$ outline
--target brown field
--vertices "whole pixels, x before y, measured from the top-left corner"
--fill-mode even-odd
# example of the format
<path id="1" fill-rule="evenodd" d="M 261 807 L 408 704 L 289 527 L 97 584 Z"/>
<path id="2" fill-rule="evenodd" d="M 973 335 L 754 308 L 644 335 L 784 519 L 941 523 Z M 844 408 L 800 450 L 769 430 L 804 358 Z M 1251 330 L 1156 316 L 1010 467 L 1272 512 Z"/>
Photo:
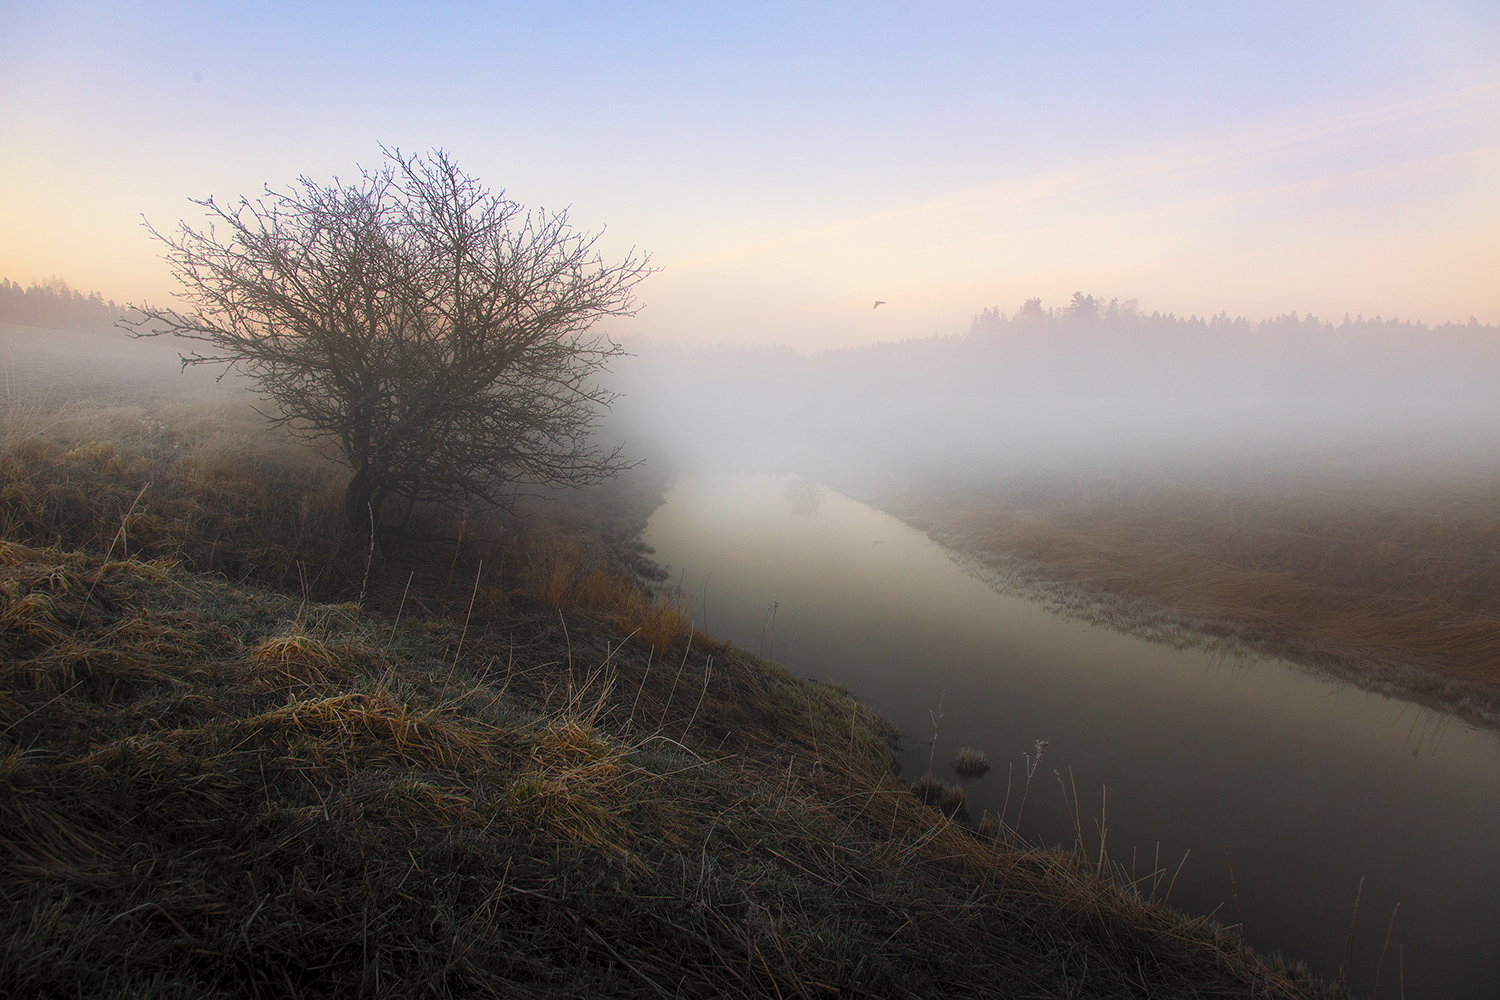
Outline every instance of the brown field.
<path id="1" fill-rule="evenodd" d="M 869 499 L 955 549 L 1023 584 L 1061 586 L 1073 603 L 1082 599 L 1116 624 L 1161 637 L 1234 643 L 1493 722 L 1500 713 L 1500 469 L 1480 467 L 1404 477 L 1326 465 L 1298 474 L 1253 477 L 1241 472 L 1190 480 L 1161 477 L 1082 477 L 1022 483 L 996 479 L 960 486 L 919 485 L 878 491 Z"/>

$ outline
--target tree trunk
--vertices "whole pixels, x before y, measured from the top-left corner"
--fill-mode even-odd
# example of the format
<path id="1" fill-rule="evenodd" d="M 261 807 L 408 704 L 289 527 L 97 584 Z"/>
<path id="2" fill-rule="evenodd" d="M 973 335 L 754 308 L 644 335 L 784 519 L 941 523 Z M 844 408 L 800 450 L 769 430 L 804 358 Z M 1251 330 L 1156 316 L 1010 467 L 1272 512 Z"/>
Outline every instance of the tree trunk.
<path id="1" fill-rule="evenodd" d="M 376 518 L 376 526 L 378 526 L 378 518 L 373 499 L 376 491 L 377 479 L 368 466 L 363 466 L 355 474 L 346 488 L 345 497 L 345 514 L 350 526 L 358 530 L 370 528 L 372 516 Z"/>

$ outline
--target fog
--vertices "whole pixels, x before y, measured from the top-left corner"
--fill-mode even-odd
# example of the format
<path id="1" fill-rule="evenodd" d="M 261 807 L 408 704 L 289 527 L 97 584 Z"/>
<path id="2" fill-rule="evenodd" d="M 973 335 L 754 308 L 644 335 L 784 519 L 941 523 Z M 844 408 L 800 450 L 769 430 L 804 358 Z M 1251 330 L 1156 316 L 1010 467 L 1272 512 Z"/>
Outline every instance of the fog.
<path id="1" fill-rule="evenodd" d="M 1066 617 L 1077 605 L 990 589 L 881 505 L 901 491 L 942 508 L 1071 510 L 1039 531 L 1056 535 L 1113 518 L 1146 535 L 1102 532 L 1096 549 L 1056 547 L 1067 559 L 1103 554 L 1109 580 L 1168 579 L 1220 601 L 1228 593 L 1288 619 L 1290 652 L 1341 639 L 1362 655 L 1392 636 L 1402 661 L 1481 667 L 1493 662 L 1494 492 L 1500 481 L 1500 328 L 1473 323 L 1438 327 L 1357 317 L 1330 323 L 1292 315 L 1261 323 L 1141 313 L 1130 304 L 1078 295 L 1067 306 L 984 310 L 953 336 L 817 353 L 629 341 L 610 378 L 620 396 L 600 430 L 605 442 L 678 477 L 644 533 L 699 623 L 727 642 L 772 656 L 799 674 L 841 681 L 904 731 L 906 777 L 964 744 L 989 748 L 1005 771 L 967 783 L 973 812 L 1006 813 L 1009 768 L 1036 739 L 1050 740 L 1049 767 L 1107 805 L 1110 843 L 1117 857 L 1181 857 L 1172 901 L 1193 913 L 1233 913 L 1255 945 L 1305 958 L 1331 978 L 1349 953 L 1348 902 L 1359 891 L 1369 917 L 1355 946 L 1354 988 L 1370 991 L 1385 949 L 1379 922 L 1403 906 L 1395 937 L 1414 996 L 1471 992 L 1494 981 L 1492 871 L 1482 847 L 1498 833 L 1494 734 L 1399 700 L 1413 692 L 1395 685 L 1367 698 L 1225 645 L 1184 649 L 1169 619 L 1146 631 L 1140 621 Z M 132 339 L 89 315 L 73 331 L 0 323 L 0 366 L 14 429 L 28 401 L 105 403 L 224 393 L 215 368 L 180 371 L 179 341 Z M 1037 790 L 1022 834 L 1045 842 L 1069 842 L 1068 803 Z M 1367 604 L 1310 609 L 1307 594 L 1344 595 L 1369 590 Z M 969 541 L 1037 539 L 983 519 Z M 921 743 L 934 703 L 944 715 L 942 745 Z M 1232 560 L 1246 573 L 1229 587 L 1211 572 Z M 1157 558 L 1166 541 L 1182 542 L 1177 562 Z M 1254 638 L 1275 631 L 1252 619 L 1244 632 Z M 1153 503 L 1167 510 L 1157 521 L 1140 516 Z M 1297 588 L 1281 589 L 1276 560 Z M 1373 496 L 1360 517 L 1342 515 Z"/>
<path id="2" fill-rule="evenodd" d="M 1479 679 L 1497 662 L 1495 497 L 1500 486 L 1500 328 L 1475 323 L 1434 327 L 1357 316 L 1331 323 L 1292 315 L 1266 322 L 1141 314 L 1128 304 L 1079 296 L 1062 308 L 987 309 L 953 336 L 829 352 L 629 344 L 613 426 L 635 452 L 680 474 L 645 535 L 694 612 L 717 636 L 854 691 L 902 729 L 907 779 L 973 745 L 1005 761 L 998 778 L 963 781 L 971 810 L 1002 814 L 1034 739 L 1049 740 L 1047 769 L 1097 807 L 1115 857 L 1173 856 L 1185 862 L 1172 902 L 1240 925 L 1250 943 L 1307 959 L 1323 977 L 1351 967 L 1354 993 L 1395 987 L 1384 949 L 1399 950 L 1403 995 L 1473 995 L 1495 983 L 1493 873 L 1475 868 L 1495 834 L 1496 733 L 1458 721 L 1500 717 L 1445 678 Z M 1067 792 L 1030 812 L 1021 832 L 1046 842 L 1070 842 Z M 1358 941 L 1348 912 L 1362 892 Z"/>
<path id="3" fill-rule="evenodd" d="M 1380 319 L 1346 318 L 1336 324 L 1292 315 L 1258 323 L 1221 316 L 1207 320 L 1138 312 L 1132 304 L 1077 295 L 1066 307 L 1048 309 L 1033 299 L 1012 312 L 986 308 L 965 331 L 951 336 L 804 355 L 791 348 L 682 347 L 643 341 L 627 343 L 634 356 L 617 364 L 615 428 L 640 449 L 678 467 L 724 466 L 838 479 L 927 476 L 946 481 L 978 474 L 1018 479 L 1131 475 L 1180 476 L 1234 472 L 1416 481 L 1435 476 L 1470 476 L 1494 465 L 1500 422 L 1500 329 L 1474 322 L 1436 327 Z"/>
<path id="4" fill-rule="evenodd" d="M 1291 314 L 1263 322 L 1141 313 L 1133 303 L 1081 295 L 1055 308 L 1031 298 L 1011 310 L 985 308 L 953 335 L 813 353 L 790 347 L 714 346 L 708 330 L 700 347 L 635 338 L 615 364 L 608 385 L 620 395 L 602 430 L 607 442 L 672 470 L 719 469 L 796 473 L 835 483 L 1089 482 L 1122 477 L 1166 482 L 1207 476 L 1287 490 L 1341 483 L 1372 489 L 1482 481 L 1500 470 L 1500 327 L 1472 322 L 1437 326 L 1352 316 L 1335 323 Z M 177 341 L 132 338 L 110 324 L 114 303 L 91 303 L 71 293 L 77 316 L 59 318 L 65 294 L 35 321 L 0 324 L 0 353 L 11 403 L 36 394 L 123 398 L 142 393 L 184 395 L 245 387 L 217 366 L 182 369 Z"/>
<path id="5" fill-rule="evenodd" d="M 165 338 L 134 340 L 122 331 L 106 327 L 88 330 L 68 330 L 0 322 L 0 391 L 12 417 L 32 406 L 55 411 L 58 406 L 77 408 L 85 404 L 111 404 L 167 397 L 181 399 L 242 395 L 249 386 L 233 374 L 221 380 L 219 368 L 183 367 L 180 356 L 181 345 Z"/>

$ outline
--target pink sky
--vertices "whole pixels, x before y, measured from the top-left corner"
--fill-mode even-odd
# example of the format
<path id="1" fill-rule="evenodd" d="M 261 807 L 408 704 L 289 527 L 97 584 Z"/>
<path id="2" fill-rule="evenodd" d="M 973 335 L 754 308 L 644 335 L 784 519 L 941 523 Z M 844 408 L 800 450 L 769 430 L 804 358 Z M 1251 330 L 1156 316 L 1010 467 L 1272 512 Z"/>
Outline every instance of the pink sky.
<path id="1" fill-rule="evenodd" d="M 49 4 L 11 6 L 0 17 L 0 122 L 8 154 L 0 160 L 0 275 L 22 282 L 56 277 L 120 300 L 167 297 L 171 282 L 139 218 L 166 226 L 195 212 L 188 195 L 228 198 L 307 174 L 321 180 L 379 160 L 378 143 L 449 149 L 465 169 L 529 205 L 569 206 L 580 228 L 608 227 L 607 247 L 647 249 L 661 271 L 641 287 L 642 314 L 613 332 L 670 339 L 829 346 L 957 332 L 985 305 L 1012 309 L 1031 295 L 1059 305 L 1077 290 L 1179 313 L 1394 315 L 1431 322 L 1500 319 L 1500 18 L 1493 3 L 1368 3 L 1076 4 L 519 4 L 480 8 L 347 5 Z"/>

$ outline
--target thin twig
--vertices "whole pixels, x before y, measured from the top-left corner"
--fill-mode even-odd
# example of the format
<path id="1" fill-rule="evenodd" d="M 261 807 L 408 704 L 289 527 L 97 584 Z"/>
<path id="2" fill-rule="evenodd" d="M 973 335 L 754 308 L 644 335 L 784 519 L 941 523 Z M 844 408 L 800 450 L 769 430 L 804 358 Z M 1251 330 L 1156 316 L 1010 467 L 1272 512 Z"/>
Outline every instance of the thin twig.
<path id="1" fill-rule="evenodd" d="M 394 640 L 404 607 L 414 575 L 414 570 L 409 575 L 407 583 L 404 588 L 402 597 L 392 624 L 391 633 L 387 643 L 387 651 L 389 649 Z"/>
<path id="2" fill-rule="evenodd" d="M 687 734 L 696 718 L 707 692 L 708 685 L 711 675 L 713 659 L 711 655 L 706 660 L 703 679 L 700 691 L 700 696 L 693 712 L 683 730 L 683 739 L 687 739 Z"/>
<path id="3" fill-rule="evenodd" d="M 1380 993 L 1382 971 L 1391 940 L 1395 920 L 1401 904 L 1397 902 L 1394 907 L 1389 920 L 1384 942 L 1376 967 L 1373 1000 L 1378 1000 Z"/>
<path id="4" fill-rule="evenodd" d="M 458 662 L 470 622 L 475 601 L 478 587 L 483 568 L 483 560 L 480 559 L 475 579 L 471 593 L 471 597 L 458 644 L 456 648 L 453 663 L 450 669 L 450 676 Z"/>
<path id="5" fill-rule="evenodd" d="M 125 536 L 128 519 L 134 512 L 146 490 L 153 484 L 149 479 L 137 493 L 126 513 L 122 516 L 120 525 L 107 550 L 84 598 L 74 630 L 81 626 L 83 617 L 94 592 L 101 579 L 105 568 L 110 561 L 115 547 Z"/>
<path id="6" fill-rule="evenodd" d="M 1358 884 L 1348 933 L 1346 939 L 1338 977 L 1338 983 L 1340 987 L 1347 988 L 1347 983 L 1350 972 L 1349 968 L 1362 893 L 1364 879 L 1362 875 Z"/>
<path id="7" fill-rule="evenodd" d="M 357 604 L 362 606 L 365 597 L 373 563 L 376 539 L 376 522 L 372 503 L 367 501 L 368 521 L 370 528 L 370 537 L 367 555 L 367 560 Z"/>

